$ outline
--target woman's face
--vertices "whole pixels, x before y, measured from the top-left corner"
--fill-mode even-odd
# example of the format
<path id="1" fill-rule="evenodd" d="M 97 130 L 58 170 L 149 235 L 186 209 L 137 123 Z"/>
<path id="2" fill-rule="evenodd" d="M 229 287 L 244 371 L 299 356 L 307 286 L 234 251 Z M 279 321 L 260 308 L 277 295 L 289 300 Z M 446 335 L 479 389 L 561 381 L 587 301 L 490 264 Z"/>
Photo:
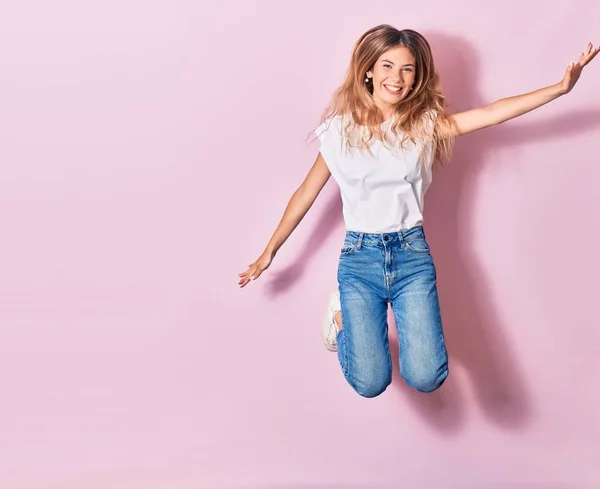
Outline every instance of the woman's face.
<path id="1" fill-rule="evenodd" d="M 398 46 L 387 51 L 382 54 L 367 74 L 373 84 L 373 97 L 377 105 L 387 107 L 396 105 L 407 96 L 415 80 L 415 60 L 410 50 L 404 46 Z"/>

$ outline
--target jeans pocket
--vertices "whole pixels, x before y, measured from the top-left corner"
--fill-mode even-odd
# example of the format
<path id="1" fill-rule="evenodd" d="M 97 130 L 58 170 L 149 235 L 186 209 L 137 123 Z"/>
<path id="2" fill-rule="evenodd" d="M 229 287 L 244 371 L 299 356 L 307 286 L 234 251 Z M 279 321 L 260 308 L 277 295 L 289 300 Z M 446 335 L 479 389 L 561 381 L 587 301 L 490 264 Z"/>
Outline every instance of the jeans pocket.
<path id="1" fill-rule="evenodd" d="M 354 239 L 346 238 L 344 242 L 344 244 L 339 254 L 343 256 L 347 255 L 352 254 L 357 248 L 359 240 L 358 239 Z"/>
<path id="2" fill-rule="evenodd" d="M 423 235 L 412 237 L 405 241 L 404 245 L 407 250 L 414 253 L 421 253 L 426 254 L 430 253 L 430 249 L 426 239 Z"/>

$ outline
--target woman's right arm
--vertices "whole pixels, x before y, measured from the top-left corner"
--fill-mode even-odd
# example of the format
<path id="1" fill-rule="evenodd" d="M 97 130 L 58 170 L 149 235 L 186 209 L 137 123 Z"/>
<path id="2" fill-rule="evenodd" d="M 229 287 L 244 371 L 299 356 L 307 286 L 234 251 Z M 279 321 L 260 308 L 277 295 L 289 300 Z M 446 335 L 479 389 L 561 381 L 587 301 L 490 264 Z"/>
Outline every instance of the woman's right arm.
<path id="1" fill-rule="evenodd" d="M 319 153 L 313 165 L 299 188 L 294 192 L 277 227 L 260 257 L 250 265 L 246 272 L 239 274 L 240 279 L 238 283 L 242 288 L 251 280 L 258 278 L 270 265 L 278 250 L 289 237 L 304 217 L 331 176 L 330 172 L 321 153 Z"/>

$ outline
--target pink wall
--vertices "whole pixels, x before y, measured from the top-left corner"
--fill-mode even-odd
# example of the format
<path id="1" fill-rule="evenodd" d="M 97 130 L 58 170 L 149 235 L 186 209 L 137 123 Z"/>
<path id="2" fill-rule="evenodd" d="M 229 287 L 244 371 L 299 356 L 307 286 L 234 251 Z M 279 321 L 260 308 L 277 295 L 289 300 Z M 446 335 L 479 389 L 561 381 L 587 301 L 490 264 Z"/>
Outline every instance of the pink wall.
<path id="1" fill-rule="evenodd" d="M 427 205 L 427 229 L 437 263 L 452 373 L 442 390 L 430 396 L 411 393 L 397 377 L 385 395 L 373 400 L 359 398 L 344 382 L 335 357 L 324 350 L 317 333 L 326 295 L 334 285 L 338 251 L 344 231 L 333 181 L 261 279 L 240 292 L 236 275 L 260 253 L 290 197 L 314 159 L 318 147 L 304 142 L 345 71 L 353 41 L 367 28 L 383 22 L 419 30 L 431 40 L 447 93 L 457 110 L 560 81 L 565 68 L 590 41 L 600 43 L 600 3 L 582 0 L 549 6 L 548 1 L 506 1 L 479 9 L 478 2 L 396 2 L 390 1 L 248 2 L 27 0 L 0 4 L 0 163 L 0 488 L 5 489 L 196 489 L 597 488 L 600 483 L 600 363 L 597 279 L 600 273 L 598 218 L 599 200 L 600 60 L 589 65 L 574 93 L 524 118 L 459 140 L 453 164 L 438 172 Z"/>

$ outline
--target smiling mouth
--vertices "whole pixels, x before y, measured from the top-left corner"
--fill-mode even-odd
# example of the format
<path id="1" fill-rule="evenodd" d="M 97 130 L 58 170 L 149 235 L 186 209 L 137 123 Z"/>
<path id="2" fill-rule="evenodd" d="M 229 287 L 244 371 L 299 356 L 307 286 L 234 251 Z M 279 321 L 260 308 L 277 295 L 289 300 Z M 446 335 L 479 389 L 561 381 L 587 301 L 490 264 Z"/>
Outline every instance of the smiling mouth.
<path id="1" fill-rule="evenodd" d="M 401 93 L 402 91 L 402 87 L 395 86 L 391 85 L 388 85 L 384 84 L 383 86 L 390 94 L 397 95 Z"/>

